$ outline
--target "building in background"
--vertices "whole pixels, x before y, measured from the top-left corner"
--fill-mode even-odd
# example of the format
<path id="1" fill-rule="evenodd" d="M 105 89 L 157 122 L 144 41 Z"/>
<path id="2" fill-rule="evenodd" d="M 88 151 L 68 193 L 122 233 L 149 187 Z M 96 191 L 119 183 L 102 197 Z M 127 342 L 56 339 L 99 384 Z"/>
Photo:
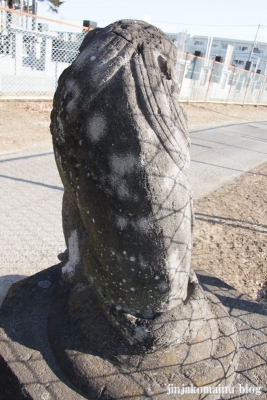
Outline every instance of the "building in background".
<path id="1" fill-rule="evenodd" d="M 181 32 L 177 34 L 167 32 L 167 34 L 173 42 L 179 51 L 186 52 L 197 56 L 212 59 L 224 63 L 225 61 L 228 45 L 233 46 L 233 51 L 230 63 L 233 66 L 261 74 L 267 74 L 267 43 L 261 42 L 257 42 L 224 38 L 195 35 L 191 35 L 185 32 Z"/>

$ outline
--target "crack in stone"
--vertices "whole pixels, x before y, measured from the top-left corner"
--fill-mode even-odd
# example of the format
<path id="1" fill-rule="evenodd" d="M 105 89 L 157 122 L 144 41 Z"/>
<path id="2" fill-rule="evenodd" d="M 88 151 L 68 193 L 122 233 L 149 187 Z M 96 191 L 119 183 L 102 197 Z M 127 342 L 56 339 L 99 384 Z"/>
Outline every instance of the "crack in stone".
<path id="1" fill-rule="evenodd" d="M 133 42 L 130 40 L 126 38 L 121 34 L 117 32 L 113 31 L 113 33 L 119 36 L 133 45 Z"/>

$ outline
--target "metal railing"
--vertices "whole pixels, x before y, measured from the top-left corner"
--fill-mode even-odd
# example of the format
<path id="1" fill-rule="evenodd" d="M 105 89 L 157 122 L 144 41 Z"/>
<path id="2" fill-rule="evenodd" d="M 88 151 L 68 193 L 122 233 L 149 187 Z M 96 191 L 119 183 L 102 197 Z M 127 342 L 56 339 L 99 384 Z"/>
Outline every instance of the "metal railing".
<path id="1" fill-rule="evenodd" d="M 56 88 L 58 79 L 64 69 L 76 58 L 81 43 L 88 29 L 84 27 L 0 7 L 0 99 L 52 99 Z M 179 52 L 177 62 L 177 73 L 180 89 L 180 102 L 216 102 L 221 103 L 267 105 L 267 84 L 266 75 L 262 75 L 232 66 L 184 53 Z M 74 26 L 78 32 L 69 32 Z"/>

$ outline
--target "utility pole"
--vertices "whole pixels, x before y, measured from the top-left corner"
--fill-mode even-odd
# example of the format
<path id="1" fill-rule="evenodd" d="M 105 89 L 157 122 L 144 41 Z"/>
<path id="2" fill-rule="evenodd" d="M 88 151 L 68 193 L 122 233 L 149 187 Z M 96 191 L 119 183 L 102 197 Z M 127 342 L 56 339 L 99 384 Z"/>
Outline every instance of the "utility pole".
<path id="1" fill-rule="evenodd" d="M 208 38 L 206 50 L 205 59 L 205 65 L 206 67 L 209 63 L 209 61 L 211 50 L 213 39 L 213 37 L 211 36 L 209 37 Z"/>
<path id="2" fill-rule="evenodd" d="M 23 12 L 24 11 L 24 7 L 23 0 L 20 0 L 20 11 Z M 21 15 L 20 19 L 22 29 L 23 27 L 23 17 Z"/>
<path id="3" fill-rule="evenodd" d="M 260 24 L 259 24 L 257 29 L 254 41 L 251 49 L 250 56 L 248 61 L 251 61 L 252 56 L 254 48 L 257 38 L 259 29 L 260 29 Z"/>
<path id="4" fill-rule="evenodd" d="M 36 0 L 32 0 L 32 14 L 37 14 L 37 5 Z"/>
<path id="5" fill-rule="evenodd" d="M 36 0 L 32 0 L 32 13 L 33 15 L 37 14 L 37 7 Z M 35 31 L 36 27 L 36 20 L 33 16 L 32 18 L 32 30 Z"/>

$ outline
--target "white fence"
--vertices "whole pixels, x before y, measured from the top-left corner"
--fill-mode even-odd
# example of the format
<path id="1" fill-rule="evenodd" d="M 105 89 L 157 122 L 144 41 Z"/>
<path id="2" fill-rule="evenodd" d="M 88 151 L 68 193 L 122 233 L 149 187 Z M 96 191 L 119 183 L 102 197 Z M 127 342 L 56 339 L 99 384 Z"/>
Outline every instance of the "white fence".
<path id="1" fill-rule="evenodd" d="M 228 104 L 238 104 L 267 105 L 267 82 L 266 75 L 263 75 L 237 68 L 233 66 L 198 57 L 184 53 L 179 53 L 178 56 L 177 68 L 180 87 L 180 101 L 193 102 L 215 102 Z"/>
<path id="2" fill-rule="evenodd" d="M 0 99 L 52 99 L 56 88 L 58 79 L 63 70 L 77 57 L 79 47 L 87 31 L 84 27 L 79 27 L 78 33 L 67 32 L 73 25 L 57 21 L 50 20 L 0 7 Z M 221 63 L 184 53 L 178 53 L 177 71 L 180 88 L 180 102 L 208 102 L 267 105 L 267 84 L 266 75 L 261 75 Z M 66 31 L 61 31 L 64 25 Z"/>
<path id="3" fill-rule="evenodd" d="M 33 15 L 19 12 L 0 7 L 0 99 L 52 99 L 56 88 L 58 79 L 64 69 L 68 67 L 78 54 L 80 45 L 84 37 L 88 30 L 80 26 L 78 33 L 70 32 L 66 31 L 74 26 L 57 21 L 43 19 Z M 66 32 L 62 31 L 62 26 L 65 26 Z"/>

